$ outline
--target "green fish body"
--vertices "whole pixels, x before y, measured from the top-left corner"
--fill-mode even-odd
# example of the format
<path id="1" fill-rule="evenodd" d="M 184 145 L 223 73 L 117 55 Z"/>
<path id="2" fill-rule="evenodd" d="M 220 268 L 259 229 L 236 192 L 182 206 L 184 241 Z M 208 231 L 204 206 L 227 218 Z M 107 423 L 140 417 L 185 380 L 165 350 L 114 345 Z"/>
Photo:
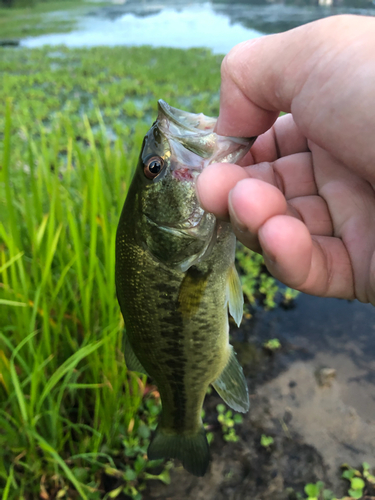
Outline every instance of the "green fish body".
<path id="1" fill-rule="evenodd" d="M 236 411 L 246 412 L 249 407 L 247 387 L 242 370 L 228 341 L 228 309 L 238 324 L 242 318 L 243 298 L 240 281 L 234 266 L 235 248 L 236 241 L 229 224 L 217 221 L 214 215 L 203 211 L 199 204 L 195 189 L 196 178 L 205 166 L 215 161 L 234 162 L 245 155 L 255 139 L 222 138 L 213 132 L 215 119 L 178 110 L 159 100 L 158 118 L 145 137 L 138 165 L 124 205 L 117 232 L 116 251 L 116 282 L 117 294 L 126 327 L 125 359 L 129 369 L 148 374 L 157 384 L 162 403 L 161 419 L 148 451 L 149 459 L 178 458 L 189 472 L 198 476 L 205 475 L 209 462 L 209 449 L 201 418 L 202 405 L 208 386 L 212 384 L 225 402 Z"/>

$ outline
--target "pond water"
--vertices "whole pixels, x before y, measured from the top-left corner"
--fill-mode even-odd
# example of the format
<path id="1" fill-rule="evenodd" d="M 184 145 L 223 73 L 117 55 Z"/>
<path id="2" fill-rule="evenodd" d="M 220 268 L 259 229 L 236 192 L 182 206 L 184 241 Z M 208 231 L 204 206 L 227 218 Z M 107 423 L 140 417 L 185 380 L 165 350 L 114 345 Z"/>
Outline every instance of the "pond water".
<path id="1" fill-rule="evenodd" d="M 187 2 L 162 0 L 139 1 L 129 0 L 121 5 L 114 4 L 103 7 L 88 7 L 67 12 L 50 13 L 45 16 L 74 16 L 78 19 L 76 29 L 69 33 L 52 34 L 26 38 L 21 41 L 21 46 L 32 47 L 63 44 L 70 47 L 86 47 L 102 45 L 110 46 L 119 45 L 141 45 L 164 46 L 180 48 L 206 47 L 217 53 L 226 53 L 235 45 L 245 40 L 255 38 L 267 33 L 276 33 L 324 17 L 341 13 L 349 13 L 375 15 L 375 9 L 370 8 L 306 6 L 265 3 L 261 4 L 222 2 Z"/>
<path id="2" fill-rule="evenodd" d="M 50 34 L 23 40 L 22 45 L 33 47 L 47 44 L 52 45 L 64 44 L 70 47 L 92 46 L 103 45 L 109 46 L 120 45 L 142 45 L 165 46 L 178 48 L 202 47 L 207 46 L 219 53 L 225 53 L 234 45 L 246 39 L 261 36 L 259 31 L 251 29 L 238 25 L 231 25 L 230 21 L 226 15 L 214 12 L 209 4 L 188 4 L 180 8 L 169 6 L 161 6 L 154 9 L 146 9 L 142 16 L 140 12 L 128 13 L 124 8 L 122 12 L 118 7 L 111 9 L 102 9 L 82 17 L 79 21 L 78 29 L 70 33 L 62 34 Z"/>

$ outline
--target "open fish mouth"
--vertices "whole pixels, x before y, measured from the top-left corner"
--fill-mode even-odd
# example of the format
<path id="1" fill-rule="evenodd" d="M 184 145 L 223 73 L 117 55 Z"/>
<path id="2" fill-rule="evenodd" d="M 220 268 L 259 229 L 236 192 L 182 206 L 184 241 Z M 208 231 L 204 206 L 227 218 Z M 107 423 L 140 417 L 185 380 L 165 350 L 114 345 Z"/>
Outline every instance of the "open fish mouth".
<path id="1" fill-rule="evenodd" d="M 191 113 L 174 108 L 162 100 L 158 100 L 159 111 L 157 123 L 161 131 L 168 139 L 172 139 L 179 142 L 187 150 L 193 152 L 204 160 L 199 168 L 203 169 L 205 165 L 215 162 L 221 162 L 236 163 L 237 160 L 245 155 L 255 141 L 256 137 L 248 138 L 238 138 L 221 136 L 215 133 L 214 128 L 218 119 L 201 114 Z"/>
<path id="2" fill-rule="evenodd" d="M 158 102 L 159 108 L 170 122 L 176 125 L 181 128 L 192 131 L 195 135 L 198 129 L 207 133 L 212 132 L 216 124 L 217 120 L 216 118 L 206 116 L 202 113 L 197 114 L 181 110 L 174 108 L 164 101 L 161 98 Z"/>

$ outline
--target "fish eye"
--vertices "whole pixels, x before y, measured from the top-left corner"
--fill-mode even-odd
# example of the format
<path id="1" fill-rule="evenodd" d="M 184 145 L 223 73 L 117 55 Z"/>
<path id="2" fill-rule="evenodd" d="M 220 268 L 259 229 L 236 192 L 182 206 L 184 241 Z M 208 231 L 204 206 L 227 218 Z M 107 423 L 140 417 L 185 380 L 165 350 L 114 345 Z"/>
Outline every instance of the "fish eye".
<path id="1" fill-rule="evenodd" d="M 162 169 L 164 164 L 164 160 L 161 157 L 157 156 L 153 156 L 146 161 L 144 165 L 144 172 L 145 176 L 149 179 L 153 179 L 160 173 Z"/>

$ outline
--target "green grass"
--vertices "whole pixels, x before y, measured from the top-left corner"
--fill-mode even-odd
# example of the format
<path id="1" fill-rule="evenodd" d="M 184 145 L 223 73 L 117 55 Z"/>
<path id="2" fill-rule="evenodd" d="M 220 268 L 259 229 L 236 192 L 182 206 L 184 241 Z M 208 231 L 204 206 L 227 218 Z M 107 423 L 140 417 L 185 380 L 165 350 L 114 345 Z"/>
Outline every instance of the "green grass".
<path id="1" fill-rule="evenodd" d="M 61 47 L 30 50 L 3 49 L 0 53 L 0 72 L 3 78 L 0 90 L 0 462 L 0 491 L 3 499 L 74 498 L 103 498 L 103 473 L 114 480 L 112 498 L 123 491 L 139 500 L 145 481 L 156 478 L 169 482 L 168 471 L 147 462 L 145 456 L 151 430 L 155 427 L 160 406 L 158 399 L 139 377 L 126 370 L 122 349 L 123 324 L 115 294 L 114 273 L 114 252 L 116 227 L 144 135 L 155 118 L 157 99 L 162 98 L 174 106 L 214 115 L 218 113 L 221 58 L 207 51 L 140 48 L 102 48 L 71 50 Z M 259 273 L 262 264 L 256 260 L 253 271 Z"/>
<path id="2" fill-rule="evenodd" d="M 115 295 L 114 272 L 114 251 L 116 226 L 143 137 L 155 113 L 157 99 L 161 96 L 177 106 L 185 104 L 210 112 L 216 111 L 220 59 L 204 51 L 153 50 L 149 48 L 74 50 L 58 49 L 2 50 L 0 64 L 3 80 L 0 110 L 1 149 L 0 206 L 0 490 L 4 498 L 37 498 L 45 493 L 63 498 L 76 490 L 82 498 L 101 498 L 103 470 L 116 478 L 118 492 L 124 489 L 136 499 L 142 486 L 141 480 L 159 477 L 147 472 L 149 465 L 144 459 L 150 431 L 159 409 L 157 401 L 144 396 L 144 380 L 126 370 L 122 350 L 122 320 Z M 162 471 L 161 480 L 169 480 Z"/>
<path id="3" fill-rule="evenodd" d="M 110 148 L 104 134 L 97 147 L 88 120 L 84 120 L 89 145 L 73 144 L 72 136 L 63 132 L 64 118 L 56 119 L 49 134 L 41 127 L 39 141 L 33 140 L 24 127 L 25 157 L 14 155 L 11 133 L 11 104 L 8 100 L 5 122 L 2 179 L 2 197 L 5 201 L 0 224 L 0 267 L 1 275 L 0 304 L 0 402 L 0 477 L 8 482 L 11 463 L 14 473 L 10 488 L 14 498 L 39 486 L 41 473 L 62 476 L 70 482 L 84 499 L 100 484 L 92 477 L 88 485 L 80 484 L 65 461 L 69 456 L 72 468 L 83 465 L 81 457 L 74 460 L 72 456 L 90 455 L 94 457 L 102 451 L 104 442 L 109 448 L 125 433 L 141 402 L 143 394 L 137 377 L 128 373 L 124 365 L 121 345 L 122 323 L 115 297 L 114 274 L 114 248 L 117 219 L 131 171 L 130 161 L 136 161 L 132 155 L 127 156 L 119 140 Z M 60 154 L 61 143 L 67 146 L 66 156 Z"/>

